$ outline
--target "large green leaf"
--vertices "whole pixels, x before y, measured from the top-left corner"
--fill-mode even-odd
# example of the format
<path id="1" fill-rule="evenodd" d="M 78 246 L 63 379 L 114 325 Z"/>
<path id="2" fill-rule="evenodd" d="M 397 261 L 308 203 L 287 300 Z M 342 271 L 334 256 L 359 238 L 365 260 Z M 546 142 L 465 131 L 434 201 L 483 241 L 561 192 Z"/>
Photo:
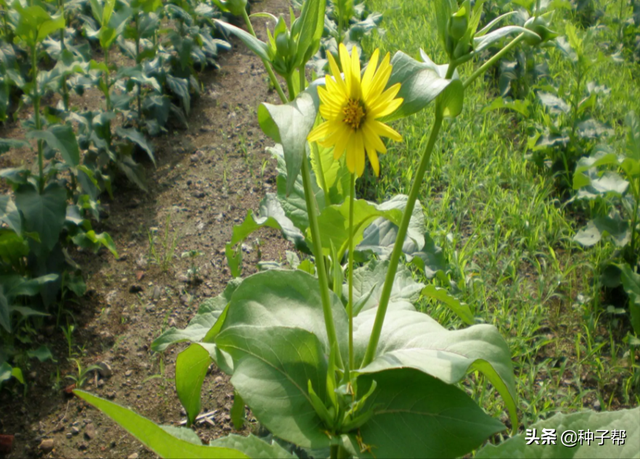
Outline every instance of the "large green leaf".
<path id="1" fill-rule="evenodd" d="M 517 426 L 516 401 L 516 392 L 510 353 L 506 342 L 495 327 L 487 324 L 477 325 L 464 329 L 451 331 L 447 330 L 426 314 L 408 310 L 389 310 L 386 315 L 379 343 L 373 361 L 368 365 L 357 372 L 362 373 L 372 373 L 395 368 L 413 368 L 437 378 L 449 384 L 454 384 L 462 380 L 469 371 L 478 370 L 482 372 L 499 392 L 504 400 L 511 416 L 512 425 Z M 354 318 L 354 350 L 357 361 L 362 361 L 371 333 L 377 309 L 371 309 L 363 312 Z"/>
<path id="2" fill-rule="evenodd" d="M 496 446 L 489 445 L 480 450 L 475 457 L 480 458 L 528 458 L 532 459 L 555 458 L 587 458 L 591 459 L 608 458 L 640 458 L 640 445 L 638 441 L 640 437 L 640 407 L 633 409 L 599 413 L 592 411 L 585 411 L 569 414 L 557 414 L 549 419 L 538 422 L 527 428 L 528 433 L 534 435 L 520 434 Z M 556 434 L 556 440 L 552 443 L 543 441 L 541 437 L 545 429 Z M 595 435 L 593 441 L 577 441 L 579 434 L 591 432 Z M 527 437 L 537 437 L 537 440 L 528 440 Z M 563 445 L 563 437 L 567 445 Z"/>
<path id="3" fill-rule="evenodd" d="M 79 147 L 77 141 L 73 128 L 68 125 L 56 125 L 48 127 L 46 130 L 38 130 L 27 132 L 27 138 L 32 138 L 44 140 L 52 150 L 59 151 L 64 160 L 70 167 L 74 167 L 78 166 L 80 159 Z"/>
<path id="4" fill-rule="evenodd" d="M 189 425 L 191 425 L 200 411 L 201 388 L 208 368 L 212 361 L 208 351 L 198 344 L 193 344 L 178 355 L 176 362 L 176 388 L 180 401 L 187 412 Z"/>
<path id="5" fill-rule="evenodd" d="M 326 350 L 330 348 L 326 332 L 320 292 L 317 279 L 309 274 L 299 270 L 288 271 L 284 270 L 270 270 L 247 277 L 232 295 L 226 319 L 221 332 L 230 327 L 249 326 L 257 329 L 265 327 L 283 327 L 300 328 L 316 335 Z M 338 338 L 344 356 L 346 356 L 347 318 L 344 306 L 340 300 L 334 293 L 330 292 L 331 307 Z"/>
<path id="6" fill-rule="evenodd" d="M 324 255 L 330 255 L 332 245 L 337 250 L 338 260 L 342 259 L 348 248 L 349 236 L 349 223 L 350 199 L 341 204 L 326 207 L 318 217 L 319 228 L 322 236 L 322 244 Z M 353 227 L 354 237 L 354 247 L 362 241 L 364 230 L 377 218 L 382 217 L 399 225 L 402 218 L 402 212 L 398 209 L 393 209 L 381 210 L 375 205 L 363 200 L 354 200 L 354 214 Z M 307 237 L 311 240 L 311 232 L 309 228 L 307 231 Z"/>
<path id="7" fill-rule="evenodd" d="M 261 202 L 259 211 L 256 216 L 251 210 L 248 210 L 246 218 L 241 225 L 234 225 L 232 239 L 226 246 L 227 254 L 233 254 L 232 248 L 246 239 L 250 234 L 259 229 L 265 227 L 270 227 L 280 230 L 287 239 L 292 242 L 298 247 L 304 246 L 304 236 L 286 215 L 278 198 L 273 193 L 268 193 Z M 239 266 L 234 266 L 237 270 L 232 269 L 232 274 L 236 276 L 240 275 Z M 228 257 L 228 262 L 231 267 L 234 261 Z"/>
<path id="8" fill-rule="evenodd" d="M 362 267 L 355 269 L 353 276 L 353 287 L 354 303 L 358 306 L 354 312 L 356 314 L 370 309 L 377 308 L 388 269 L 389 262 L 373 260 Z M 406 268 L 404 264 L 399 264 L 392 287 L 389 303 L 389 308 L 415 310 L 412 303 L 419 298 L 420 292 L 424 287 L 424 284 L 415 282 L 410 271 Z M 348 293 L 348 284 L 343 285 L 343 293 L 346 297 Z"/>
<path id="9" fill-rule="evenodd" d="M 581 230 L 574 236 L 574 240 L 582 245 L 589 247 L 594 245 L 600 241 L 603 237 L 608 235 L 618 247 L 622 247 L 628 244 L 631 239 L 631 233 L 628 222 L 619 218 L 603 217 L 597 217 L 588 222 L 586 227 Z"/>
<path id="10" fill-rule="evenodd" d="M 18 209 L 13 201 L 10 196 L 6 195 L 0 195 L 0 223 L 6 223 L 8 227 L 18 234 L 22 233 L 21 232 L 21 218 Z"/>
<path id="11" fill-rule="evenodd" d="M 117 423 L 150 449 L 163 458 L 222 458 L 246 458 L 250 457 L 234 448 L 220 447 L 196 445 L 189 441 L 175 437 L 148 419 L 143 417 L 128 409 L 93 395 L 85 391 L 75 390 L 76 395 L 97 408 Z"/>
<path id="12" fill-rule="evenodd" d="M 0 259 L 8 265 L 19 266 L 21 259 L 28 256 L 29 252 L 29 245 L 27 240 L 10 229 L 0 229 Z"/>
<path id="13" fill-rule="evenodd" d="M 14 1 L 11 7 L 19 12 L 19 21 L 15 29 L 16 35 L 30 47 L 42 42 L 48 35 L 57 30 L 64 28 L 65 24 L 64 16 L 51 16 L 45 9 L 38 5 L 30 6 L 24 9 L 19 1 Z"/>
<path id="14" fill-rule="evenodd" d="M 276 436 L 306 448 L 323 448 L 329 446 L 330 441 L 322 421 L 316 412 L 308 392 L 309 380 L 317 393 L 325 395 L 326 391 L 327 362 L 325 358 L 326 348 L 313 333 L 299 328 L 234 325 L 223 330 L 216 339 L 216 344 L 231 355 L 236 363 L 231 382 L 258 419 Z"/>
<path id="15" fill-rule="evenodd" d="M 128 140 L 136 144 L 143 150 L 147 153 L 147 155 L 154 165 L 155 167 L 156 163 L 154 154 L 153 149 L 149 144 L 142 133 L 133 128 L 128 128 L 116 127 L 116 133 L 122 138 Z"/>
<path id="16" fill-rule="evenodd" d="M 258 107 L 258 120 L 264 133 L 276 142 L 282 145 L 287 171 L 286 194 L 289 195 L 293 190 L 294 185 L 300 171 L 308 146 L 307 137 L 315 123 L 318 106 L 318 102 L 309 92 L 303 92 L 293 101 L 285 105 L 275 105 L 264 103 Z"/>
<path id="17" fill-rule="evenodd" d="M 423 62 L 418 61 L 400 51 L 394 55 L 391 61 L 393 68 L 388 84 L 390 86 L 397 83 L 401 83 L 401 88 L 397 96 L 405 101 L 393 114 L 386 118 L 387 121 L 408 116 L 421 110 L 434 100 L 454 81 L 445 78 L 448 65 L 436 65 L 422 52 Z M 453 78 L 458 78 L 456 73 Z"/>
<path id="18" fill-rule="evenodd" d="M 465 392 L 458 388 L 415 370 L 406 368 L 390 370 L 358 377 L 358 391 L 366 391 L 374 380 L 377 384 L 375 392 L 367 401 L 365 409 L 373 408 L 374 413 L 372 418 L 359 429 L 362 440 L 371 450 L 375 457 L 430 458 L 450 458 L 463 456 L 479 446 L 489 437 L 505 428 L 503 424 L 487 415 L 482 410 Z"/>
<path id="19" fill-rule="evenodd" d="M 252 458 L 277 459 L 292 459 L 296 457 L 281 447 L 278 443 L 273 440 L 269 443 L 253 435 L 246 436 L 235 435 L 233 434 L 228 436 L 217 439 L 211 442 L 210 446 L 222 447 L 240 450 Z"/>
<path id="20" fill-rule="evenodd" d="M 39 234 L 40 244 L 30 239 L 40 256 L 50 252 L 57 243 L 64 224 L 66 213 L 66 191 L 58 182 L 50 182 L 41 194 L 35 186 L 28 184 L 20 186 L 15 193 L 15 201 L 17 206 L 24 218 L 24 229 L 28 232 L 35 232 Z"/>
<path id="21" fill-rule="evenodd" d="M 637 335 L 640 336 L 640 275 L 633 271 L 629 265 L 626 263 L 620 266 L 621 274 L 621 281 L 626 293 L 629 297 L 629 304 L 631 323 L 634 330 Z"/>
<path id="22" fill-rule="evenodd" d="M 173 327 L 163 333 L 157 338 L 153 342 L 151 346 L 152 350 L 159 352 L 163 351 L 172 344 L 186 341 L 195 342 L 213 342 L 206 339 L 208 333 L 216 323 L 218 319 L 222 314 L 230 300 L 233 293 L 242 280 L 237 279 L 230 282 L 222 293 L 216 297 L 204 301 L 200 306 L 196 315 L 185 329 L 177 329 Z"/>

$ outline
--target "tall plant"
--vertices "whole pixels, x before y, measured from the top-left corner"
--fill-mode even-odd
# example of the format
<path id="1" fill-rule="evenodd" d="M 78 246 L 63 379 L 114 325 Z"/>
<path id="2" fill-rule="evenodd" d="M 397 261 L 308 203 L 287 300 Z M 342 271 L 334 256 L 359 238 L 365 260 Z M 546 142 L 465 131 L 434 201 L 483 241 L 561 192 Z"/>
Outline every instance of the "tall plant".
<path id="1" fill-rule="evenodd" d="M 449 457 L 465 455 L 505 427 L 487 414 L 457 385 L 469 371 L 481 371 L 502 395 L 515 429 L 517 425 L 515 389 L 508 345 L 493 326 L 479 324 L 450 332 L 413 307 L 410 294 L 421 288 L 407 273 L 401 260 L 409 245 L 424 246 L 414 213 L 418 193 L 445 118 L 454 118 L 462 111 L 465 88 L 501 56 L 494 56 L 463 82 L 455 69 L 506 36 L 517 34 L 505 48 L 513 47 L 526 37 L 541 39 L 536 33 L 524 27 L 477 31 L 481 8 L 446 0 L 437 2 L 438 28 L 449 56 L 448 64 L 436 65 L 423 53 L 420 62 L 401 52 L 381 59 L 377 51 L 362 74 L 357 52 L 341 47 L 339 63 L 330 59 L 332 74 L 308 87 L 301 73 L 319 39 L 317 14 L 321 0 L 308 0 L 303 7 L 315 13 L 300 17 L 285 36 L 289 46 L 276 48 L 275 54 L 252 34 L 225 24 L 270 66 L 279 67 L 280 59 L 295 63 L 282 72 L 289 89 L 288 100 L 280 90 L 284 105 L 261 104 L 258 115 L 263 130 L 280 145 L 287 176 L 282 184 L 292 201 L 282 205 L 282 215 L 267 221 L 293 235 L 297 230 L 313 254 L 316 276 L 301 270 L 271 270 L 232 282 L 221 296 L 205 303 L 187 330 L 171 330 L 153 344 L 159 350 L 174 342 L 192 340 L 193 344 L 179 355 L 176 365 L 176 387 L 192 423 L 200 409 L 200 390 L 208 367 L 212 361 L 230 375 L 235 391 L 234 421 L 239 423 L 245 402 L 259 421 L 277 437 L 321 457 Z M 401 141 L 401 136 L 384 122 L 413 114 L 434 101 L 435 118 L 409 196 L 396 199 L 402 206 L 386 203 L 376 206 L 354 197 L 354 182 L 363 172 L 366 154 L 376 172 L 379 167 L 377 154 L 387 151 L 380 137 Z M 224 447 L 233 447 L 239 456 L 284 457 L 278 445 L 251 438 L 226 437 L 206 446 L 187 444 L 131 412 L 80 390 L 75 393 L 106 412 L 161 456 L 231 457 Z M 385 262 L 371 261 L 356 270 L 353 255 L 365 229 L 381 216 L 395 225 L 395 240 Z M 341 196 L 344 201 L 327 205 L 327 178 L 333 167 L 347 171 L 348 184 Z M 342 279 L 342 258 L 348 252 L 346 284 Z M 289 60 L 292 51 L 306 57 L 301 61 Z M 456 309 L 468 323 L 474 320 Z M 326 121 L 317 126 L 318 114 Z"/>

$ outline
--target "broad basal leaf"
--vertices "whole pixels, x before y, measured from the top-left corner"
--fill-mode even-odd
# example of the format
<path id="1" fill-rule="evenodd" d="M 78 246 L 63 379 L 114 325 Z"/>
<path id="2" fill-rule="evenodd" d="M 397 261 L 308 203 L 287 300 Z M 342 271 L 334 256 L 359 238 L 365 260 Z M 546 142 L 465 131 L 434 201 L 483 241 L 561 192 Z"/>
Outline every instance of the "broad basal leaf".
<path id="1" fill-rule="evenodd" d="M 480 370 L 500 393 L 510 413 L 513 426 L 517 425 L 515 384 L 509 348 L 495 327 L 488 325 L 476 325 L 465 329 L 450 331 L 444 328 L 426 314 L 408 310 L 389 310 L 386 315 L 375 357 L 371 363 L 357 372 L 362 373 L 372 373 L 395 368 L 414 368 L 450 384 L 458 383 L 469 371 Z M 354 320 L 354 344 L 356 361 L 362 361 L 370 337 L 377 310 L 371 309 L 360 314 Z"/>
<path id="2" fill-rule="evenodd" d="M 317 336 L 325 349 L 329 349 L 319 288 L 317 279 L 309 274 L 302 271 L 269 270 L 247 277 L 232 295 L 227 314 L 221 333 L 229 327 L 248 326 L 257 330 L 264 327 L 285 327 L 298 328 L 309 331 Z M 344 306 L 338 297 L 330 291 L 332 311 L 337 334 L 342 350 L 346 353 L 347 320 Z"/>
<path id="3" fill-rule="evenodd" d="M 326 428 L 315 410 L 308 393 L 309 380 L 318 394 L 326 394 L 326 382 L 327 362 L 325 358 L 326 348 L 314 333 L 298 328 L 290 328 L 283 326 L 250 326 L 241 324 L 228 326 L 216 337 L 216 344 L 233 357 L 235 364 L 231 382 L 255 415 L 273 434 L 285 440 L 306 448 L 323 448 L 329 445 L 329 438 L 324 431 Z M 233 310 L 233 302 L 229 314 Z"/>
<path id="4" fill-rule="evenodd" d="M 353 287 L 354 303 L 358 304 L 358 310 L 353 312 L 356 314 L 370 309 L 377 308 L 388 269 L 388 261 L 381 262 L 374 260 L 355 270 L 353 276 Z M 399 264 L 393 284 L 389 304 L 389 308 L 398 308 L 402 309 L 415 310 L 412 303 L 417 300 L 424 285 L 413 280 L 411 273 L 403 264 Z M 343 286 L 343 295 L 348 296 L 348 287 L 345 283 Z"/>
<path id="5" fill-rule="evenodd" d="M 416 370 L 406 368 L 385 371 L 358 377 L 358 390 L 363 391 L 375 381 L 377 385 L 375 392 L 367 401 L 366 408 L 373 408 L 373 417 L 359 429 L 362 440 L 371 450 L 374 457 L 431 458 L 451 458 L 464 456 L 480 445 L 489 437 L 505 428 L 503 424 L 487 415 L 482 410 L 473 400 L 460 389 Z"/>

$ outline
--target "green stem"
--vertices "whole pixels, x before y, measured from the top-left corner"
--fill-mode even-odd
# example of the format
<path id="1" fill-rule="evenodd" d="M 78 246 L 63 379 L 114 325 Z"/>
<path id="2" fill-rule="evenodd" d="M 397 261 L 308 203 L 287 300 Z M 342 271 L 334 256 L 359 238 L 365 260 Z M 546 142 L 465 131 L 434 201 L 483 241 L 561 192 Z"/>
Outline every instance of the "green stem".
<path id="1" fill-rule="evenodd" d="M 275 88 L 280 98 L 283 103 L 287 103 L 287 98 L 274 72 L 270 63 L 266 59 L 261 59 L 265 68 L 266 69 L 271 81 Z M 257 38 L 256 34 L 246 10 L 243 10 L 243 18 L 250 34 Z"/>
<path id="2" fill-rule="evenodd" d="M 348 259 L 348 296 L 347 311 L 349 322 L 349 368 L 354 369 L 355 365 L 353 350 L 353 274 L 354 252 L 354 215 L 355 181 L 355 174 L 351 172 L 350 189 L 349 224 L 349 237 L 348 248 L 349 252 Z M 338 263 L 338 260 L 333 261 Z"/>
<path id="3" fill-rule="evenodd" d="M 480 67 L 464 82 L 463 87 L 465 90 L 475 79 L 483 74 L 503 56 L 513 48 L 521 41 L 525 38 L 525 34 L 521 33 L 506 46 Z"/>
<path id="4" fill-rule="evenodd" d="M 109 49 L 105 47 L 104 52 L 104 62 L 107 69 L 104 76 L 105 82 L 106 93 L 105 94 L 106 106 L 107 112 L 111 111 L 110 87 L 109 63 Z"/>
<path id="5" fill-rule="evenodd" d="M 332 346 L 338 343 L 331 306 L 328 283 L 319 227 L 316 212 L 316 204 L 311 184 L 311 178 L 306 156 L 303 158 L 301 171 L 302 175 L 306 206 L 309 218 L 309 225 L 313 242 L 313 251 L 315 258 L 325 323 L 328 339 Z M 339 366 L 343 366 L 341 354 L 338 349 L 337 356 Z"/>
<path id="6" fill-rule="evenodd" d="M 314 155 L 318 163 L 318 173 L 322 186 L 325 196 L 325 201 L 327 206 L 331 205 L 330 195 L 323 168 L 322 157 L 319 152 L 318 146 L 316 142 L 313 142 L 311 146 Z"/>
<path id="7" fill-rule="evenodd" d="M 40 130 L 42 127 L 40 115 L 40 97 L 37 78 L 38 74 L 37 57 L 37 44 L 34 44 L 31 49 L 32 53 L 33 86 L 33 100 L 35 124 L 36 130 Z M 41 194 L 44 189 L 44 164 L 43 145 L 42 140 L 38 140 L 37 143 L 38 163 L 39 171 L 39 190 Z"/>
<path id="8" fill-rule="evenodd" d="M 292 101 L 295 99 L 296 95 L 297 95 L 295 91 L 293 79 L 293 75 L 289 73 L 285 79 L 286 81 L 289 94 L 289 100 Z"/>
<path id="9" fill-rule="evenodd" d="M 332 444 L 330 447 L 330 459 L 338 459 L 339 455 L 339 450 L 340 446 L 335 444 Z"/>
<path id="10" fill-rule="evenodd" d="M 377 349 L 384 320 L 387 310 L 392 288 L 409 224 L 413 211 L 426 170 L 429 164 L 432 152 L 441 127 L 443 119 L 442 115 L 436 110 L 436 114 L 427 145 L 424 152 L 413 183 L 410 192 L 394 246 L 390 259 L 389 265 L 381 295 L 371 336 L 361 368 L 366 366 L 372 361 Z"/>

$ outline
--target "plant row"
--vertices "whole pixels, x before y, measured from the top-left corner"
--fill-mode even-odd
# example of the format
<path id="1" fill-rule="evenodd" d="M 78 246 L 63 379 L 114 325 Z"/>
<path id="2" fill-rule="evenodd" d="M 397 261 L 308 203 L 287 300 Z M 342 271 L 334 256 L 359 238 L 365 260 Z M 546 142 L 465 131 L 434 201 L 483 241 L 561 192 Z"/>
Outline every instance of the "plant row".
<path id="1" fill-rule="evenodd" d="M 61 303 L 69 294 L 82 295 L 85 289 L 80 266 L 69 256 L 72 247 L 95 252 L 104 246 L 117 258 L 116 246 L 109 234 L 94 229 L 104 215 L 100 197 L 106 192 L 112 198 L 115 178 L 123 175 L 142 190 L 147 191 L 141 157 L 155 164 L 154 150 L 147 137 L 164 133 L 171 127 L 186 126 L 193 99 L 200 91 L 199 72 L 215 66 L 219 50 L 230 48 L 213 21 L 223 13 L 216 2 L 143 0 L 15 1 L 11 3 L 1 0 L 0 5 L 0 123 L 20 119 L 26 133 L 24 139 L 0 139 L 0 155 L 13 148 L 21 148 L 32 167 L 7 168 L 0 171 L 0 176 L 10 189 L 0 196 L 0 331 L 2 344 L 0 381 L 21 372 L 9 364 L 15 351 L 16 331 L 27 322 L 36 328 L 49 313 L 57 313 L 56 326 L 61 325 Z M 100 96 L 100 105 L 86 109 L 83 97 L 89 93 Z"/>

